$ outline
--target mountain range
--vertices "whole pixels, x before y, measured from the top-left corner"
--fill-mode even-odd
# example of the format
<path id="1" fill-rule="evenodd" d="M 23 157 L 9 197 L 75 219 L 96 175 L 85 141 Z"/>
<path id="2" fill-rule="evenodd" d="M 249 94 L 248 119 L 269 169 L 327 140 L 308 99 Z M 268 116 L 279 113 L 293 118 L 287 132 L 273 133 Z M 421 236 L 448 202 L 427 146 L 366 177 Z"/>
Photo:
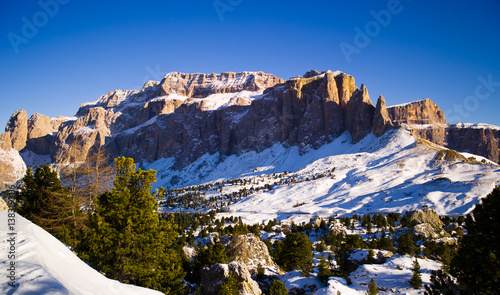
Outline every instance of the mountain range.
<path id="1" fill-rule="evenodd" d="M 58 166 L 83 160 L 94 147 L 105 147 L 110 157 L 123 156 L 131 157 L 143 167 L 155 167 L 161 175 L 178 174 L 207 157 L 217 157 L 211 169 L 215 169 L 229 157 L 241 157 L 249 153 L 262 153 L 277 146 L 296 151 L 300 157 L 339 142 L 354 145 L 368 138 L 374 143 L 390 134 L 402 134 L 397 130 L 403 130 L 414 138 L 438 146 L 480 156 L 483 163 L 499 163 L 499 150 L 500 127 L 484 124 L 447 124 L 444 114 L 432 100 L 426 99 L 388 107 L 383 96 L 379 96 L 375 104 L 371 102 L 366 85 L 356 86 L 354 77 L 341 72 L 311 70 L 302 76 L 294 77 L 286 81 L 271 74 L 260 72 L 248 72 L 212 74 L 187 74 L 174 72 L 166 74 L 161 81 L 149 81 L 139 90 L 114 90 L 94 101 L 83 103 L 74 116 L 52 118 L 36 113 L 28 118 L 26 111 L 20 110 L 13 114 L 0 138 L 0 166 L 2 173 L 0 182 L 6 185 L 23 177 L 26 167 L 49 163 Z M 212 178 L 198 174 L 199 178 L 181 181 L 172 175 L 159 183 L 168 187 L 177 187 L 188 184 L 199 184 Z M 242 176 L 230 172 L 238 167 L 227 167 L 226 172 L 235 177 Z"/>

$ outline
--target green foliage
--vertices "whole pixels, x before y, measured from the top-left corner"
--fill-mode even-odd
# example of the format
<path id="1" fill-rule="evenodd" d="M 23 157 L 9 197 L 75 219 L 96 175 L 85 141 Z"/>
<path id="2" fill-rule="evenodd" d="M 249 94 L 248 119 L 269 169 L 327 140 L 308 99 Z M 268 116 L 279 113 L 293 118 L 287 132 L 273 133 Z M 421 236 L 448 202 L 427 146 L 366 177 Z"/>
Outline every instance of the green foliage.
<path id="1" fill-rule="evenodd" d="M 300 233 L 291 233 L 287 234 L 283 244 L 283 247 L 279 253 L 277 262 L 285 271 L 289 271 L 297 269 L 301 269 L 303 276 L 308 276 L 312 269 L 312 244 L 307 236 L 299 232 Z"/>
<path id="2" fill-rule="evenodd" d="M 168 294 L 178 294 L 183 292 L 181 280 L 184 274 L 180 255 L 171 248 L 177 235 L 173 215 L 168 219 L 160 220 L 157 211 L 157 203 L 151 192 L 152 184 L 156 179 L 154 170 L 145 171 L 141 169 L 137 170 L 132 158 L 119 157 L 115 160 L 116 174 L 112 191 L 108 191 L 99 197 L 93 214 L 89 214 L 88 229 L 79 251 L 88 262 L 97 266 L 108 277 L 123 282 L 155 289 Z"/>
<path id="3" fill-rule="evenodd" d="M 333 273 L 330 267 L 330 265 L 323 255 L 321 255 L 321 256 L 318 267 L 318 274 L 319 278 L 322 282 L 326 284 L 328 280 L 329 277 L 333 275 Z"/>
<path id="4" fill-rule="evenodd" d="M 31 220 L 44 206 L 44 202 L 51 198 L 54 193 L 62 191 L 61 181 L 58 179 L 56 171 L 51 169 L 47 164 L 42 167 L 37 167 L 34 174 L 30 167 L 27 169 L 26 174 L 23 179 L 24 185 L 21 190 L 20 195 L 20 199 L 21 203 L 18 209 L 18 213 Z"/>
<path id="5" fill-rule="evenodd" d="M 413 263 L 413 269 L 412 276 L 409 282 L 411 286 L 415 289 L 419 289 L 421 287 L 422 283 L 421 273 L 420 270 L 420 266 L 416 257 L 415 260 Z"/>
<path id="6" fill-rule="evenodd" d="M 271 285 L 270 288 L 270 295 L 288 295 L 288 292 L 285 284 L 279 280 L 274 280 Z"/>
<path id="7" fill-rule="evenodd" d="M 368 289 L 366 293 L 364 294 L 369 295 L 375 295 L 379 293 L 378 287 L 377 286 L 373 278 L 372 278 L 369 284 L 368 285 Z"/>
<path id="8" fill-rule="evenodd" d="M 68 245 L 75 246 L 78 242 L 78 232 L 83 226 L 84 216 L 81 210 L 81 204 L 75 196 L 70 194 L 68 189 L 63 188 L 56 171 L 52 169 L 46 164 L 42 167 L 36 167 L 34 174 L 31 168 L 28 168 L 25 176 L 23 179 L 24 185 L 21 190 L 18 197 L 19 201 L 18 209 L 18 213 L 22 215 L 46 230 L 60 240 Z"/>
<path id="9" fill-rule="evenodd" d="M 448 271 L 451 260 L 456 253 L 456 249 L 452 247 L 445 243 L 439 243 L 435 241 L 430 240 L 425 242 L 425 247 L 424 254 L 427 258 L 431 259 L 440 260 L 444 265 L 446 271 Z"/>
<path id="10" fill-rule="evenodd" d="M 222 284 L 221 289 L 218 294 L 221 295 L 233 295 L 238 294 L 239 290 L 238 285 L 238 281 L 235 274 L 231 272 L 225 282 Z"/>
<path id="11" fill-rule="evenodd" d="M 444 270 L 440 270 L 436 271 L 431 271 L 431 285 L 425 285 L 425 295 L 459 295 L 460 293 L 456 284 L 450 276 L 446 274 Z"/>
<path id="12" fill-rule="evenodd" d="M 450 271 L 453 276 L 457 278 L 458 283 L 464 294 L 498 294 L 500 279 L 500 187 L 496 187 L 487 197 L 483 199 L 481 204 L 477 204 L 473 211 L 473 219 L 470 215 L 465 219 L 466 224 L 467 234 L 461 239 L 459 249 L 457 254 L 452 260 L 450 267 Z"/>
<path id="13" fill-rule="evenodd" d="M 405 233 L 407 234 L 401 235 L 399 236 L 398 241 L 398 253 L 401 254 L 409 254 L 413 255 L 417 254 L 418 249 L 415 245 L 415 243 L 410 232 Z"/>
<path id="14" fill-rule="evenodd" d="M 228 263 L 229 259 L 225 252 L 225 248 L 223 244 L 219 243 L 215 243 L 208 246 L 204 248 L 203 247 L 198 249 L 198 252 L 194 259 L 193 264 L 193 276 L 191 279 L 195 282 L 200 282 L 200 277 L 201 269 L 204 267 L 209 267 L 214 264 L 221 263 Z"/>

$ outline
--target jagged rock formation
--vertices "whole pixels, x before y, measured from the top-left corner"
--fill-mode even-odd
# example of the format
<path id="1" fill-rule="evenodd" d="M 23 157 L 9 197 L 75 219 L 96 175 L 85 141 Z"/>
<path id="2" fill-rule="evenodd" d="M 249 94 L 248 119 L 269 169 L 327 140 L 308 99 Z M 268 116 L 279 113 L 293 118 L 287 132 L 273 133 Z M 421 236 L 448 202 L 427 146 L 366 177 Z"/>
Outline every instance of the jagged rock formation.
<path id="1" fill-rule="evenodd" d="M 440 228 L 444 225 L 435 211 L 428 209 L 423 209 L 425 210 L 420 210 L 410 211 L 406 213 L 406 216 L 411 220 L 416 222 L 417 224 L 428 223 Z"/>
<path id="2" fill-rule="evenodd" d="M 445 140 L 446 122 L 444 114 L 436 104 L 431 99 L 425 99 L 418 101 L 409 103 L 388 108 L 388 112 L 393 124 L 399 125 L 404 124 L 411 129 L 412 134 L 440 145 L 445 145 Z"/>
<path id="3" fill-rule="evenodd" d="M 264 267 L 268 267 L 276 269 L 280 269 L 275 263 L 270 255 L 267 247 L 264 242 L 263 242 L 253 234 L 248 234 L 246 235 L 241 235 L 233 237 L 227 246 L 227 251 L 230 256 L 236 261 L 241 263 L 245 265 L 252 270 L 255 270 L 260 263 Z"/>
<path id="4" fill-rule="evenodd" d="M 27 114 L 25 110 L 19 110 L 12 115 L 7 124 L 5 131 L 10 137 L 11 143 L 11 147 L 15 150 L 19 151 L 23 149 L 26 145 L 27 138 L 28 134 L 27 119 Z"/>
<path id="5" fill-rule="evenodd" d="M 244 264 L 234 261 L 228 264 L 215 264 L 208 268 L 202 268 L 200 287 L 202 288 L 202 294 L 211 295 L 217 295 L 222 285 L 227 279 L 232 272 L 235 275 L 239 284 L 239 295 L 260 295 L 262 293 L 257 283 L 252 278 L 247 268 Z"/>
<path id="6" fill-rule="evenodd" d="M 368 134 L 371 130 L 374 114 L 374 108 L 372 103 L 370 100 L 367 88 L 363 83 L 360 90 L 355 91 L 351 99 L 347 102 L 346 113 L 346 128 L 349 132 L 354 142 L 356 142 L 360 140 Z"/>
<path id="7" fill-rule="evenodd" d="M 383 96 L 379 96 L 375 110 L 374 115 L 373 123 L 373 127 L 372 127 L 374 135 L 378 136 L 379 138 L 382 134 L 391 129 L 395 127 L 394 126 L 390 117 L 387 110 L 385 98 Z"/>
<path id="8" fill-rule="evenodd" d="M 263 150 L 279 142 L 298 147 L 300 151 L 317 148 L 346 131 L 350 134 L 353 142 L 359 141 L 372 131 L 378 137 L 389 129 L 404 125 L 416 136 L 450 148 L 482 155 L 494 161 L 499 162 L 499 146 L 500 130 L 484 126 L 447 125 L 442 111 L 429 99 L 387 108 L 381 95 L 375 108 L 370 100 L 367 87 L 363 85 L 358 89 L 352 76 L 339 72 L 320 72 L 312 70 L 304 75 L 285 81 L 273 75 L 260 72 L 250 72 L 211 74 L 193 74 L 169 73 L 160 81 L 149 81 L 139 90 L 114 90 L 93 102 L 82 104 L 75 118 L 51 118 L 35 113 L 29 120 L 25 111 L 18 111 L 10 119 L 4 133 L 0 135 L 0 147 L 4 150 L 29 151 L 38 155 L 50 155 L 53 163 L 62 164 L 83 159 L 93 147 L 106 146 L 110 157 L 123 156 L 133 157 L 137 162 L 150 162 L 163 158 L 174 157 L 180 168 L 207 153 L 226 155 Z"/>
<path id="9" fill-rule="evenodd" d="M 235 93 L 243 91 L 258 91 L 285 82 L 276 76 L 260 72 L 255 73 L 245 72 L 235 73 L 231 72 L 218 75 L 214 73 L 208 75 L 199 73 L 195 74 L 187 74 L 174 72 L 166 75 L 161 82 L 161 96 L 166 96 L 170 94 L 175 94 L 187 97 L 198 98 L 204 98 L 212 94 L 229 93 Z"/>
<path id="10" fill-rule="evenodd" d="M 427 238 L 431 237 L 432 239 L 436 239 L 446 237 L 450 237 L 450 235 L 443 229 L 432 224 L 428 223 L 420 223 L 422 224 L 417 224 L 413 229 L 413 233 L 417 236 L 424 236 Z"/>

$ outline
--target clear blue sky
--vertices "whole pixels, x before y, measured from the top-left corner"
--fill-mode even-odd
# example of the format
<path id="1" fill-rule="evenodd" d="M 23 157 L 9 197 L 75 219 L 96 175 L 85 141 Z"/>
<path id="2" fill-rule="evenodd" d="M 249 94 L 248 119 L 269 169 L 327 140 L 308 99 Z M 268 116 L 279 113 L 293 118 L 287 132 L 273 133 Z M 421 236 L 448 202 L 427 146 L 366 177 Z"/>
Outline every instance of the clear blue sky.
<path id="1" fill-rule="evenodd" d="M 438 104 L 452 123 L 458 121 L 500 125 L 500 1 L 428 1 L 424 0 L 376 1 L 253 1 L 249 0 L 185 1 L 117 1 L 41 0 L 40 3 L 51 3 L 48 14 L 37 1 L 13 1 L 1 0 L 0 5 L 0 78 L 1 96 L 0 123 L 3 127 L 12 113 L 19 109 L 27 109 L 28 115 L 37 112 L 50 116 L 73 116 L 82 102 L 92 101 L 114 89 L 136 89 L 149 79 L 160 80 L 163 75 L 172 71 L 184 72 L 265 71 L 285 79 L 302 74 L 309 70 L 340 70 L 354 76 L 358 86 L 365 83 L 374 102 L 380 94 L 385 95 L 388 106 L 428 97 Z M 386 10 L 391 19 L 384 18 L 381 26 L 372 13 Z M 350 63 L 342 51 L 340 44 L 347 44 L 356 51 L 349 55 Z M 368 35 L 369 41 L 358 36 L 360 31 Z M 36 32 L 28 30 L 30 25 L 35 26 Z"/>

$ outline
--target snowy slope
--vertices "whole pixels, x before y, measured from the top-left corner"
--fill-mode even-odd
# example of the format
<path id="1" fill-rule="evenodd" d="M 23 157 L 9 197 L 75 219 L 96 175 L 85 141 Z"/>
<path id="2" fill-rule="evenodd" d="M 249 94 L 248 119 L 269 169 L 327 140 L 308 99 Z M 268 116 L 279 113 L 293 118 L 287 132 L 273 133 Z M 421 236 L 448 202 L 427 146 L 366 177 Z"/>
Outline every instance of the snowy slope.
<path id="1" fill-rule="evenodd" d="M 21 216 L 17 215 L 15 228 L 16 236 L 15 252 L 16 278 L 17 288 L 13 288 L 8 285 L 7 270 L 10 261 L 6 258 L 10 246 L 6 240 L 11 237 L 7 228 L 7 211 L 0 211 L 0 294 L 84 294 L 95 295 L 118 294 L 122 295 L 129 294 L 162 294 L 161 292 L 122 283 L 108 279 L 82 261 L 63 244 L 44 230 Z"/>
<path id="2" fill-rule="evenodd" d="M 409 281 L 412 275 L 412 264 L 415 258 L 405 255 L 404 256 L 396 255 L 382 264 L 364 264 L 348 276 L 353 283 L 349 286 L 344 279 L 337 277 L 331 277 L 329 280 L 329 286 L 316 291 L 313 295 L 336 295 L 338 290 L 343 294 L 365 294 L 368 289 L 367 285 L 373 277 L 377 286 L 382 287 L 387 290 L 378 292 L 380 295 L 387 294 L 423 294 L 423 288 L 415 290 L 410 286 Z M 441 268 L 441 264 L 432 260 L 419 258 L 418 261 L 420 265 L 423 285 L 430 284 L 430 274 L 432 270 L 437 270 Z"/>
<path id="3" fill-rule="evenodd" d="M 232 193 L 241 189 L 272 184 L 273 190 L 261 190 L 231 205 L 229 215 L 242 216 L 247 223 L 260 222 L 274 218 L 307 221 L 315 215 L 326 217 L 332 215 L 399 212 L 421 208 L 426 204 L 440 215 L 453 214 L 465 214 L 470 212 L 479 199 L 487 195 L 495 186 L 500 178 L 500 167 L 495 164 L 475 164 L 456 162 L 436 161 L 436 155 L 441 147 L 422 141 L 418 141 L 404 129 L 386 133 L 380 139 L 371 134 L 353 145 L 347 133 L 316 150 L 311 150 L 304 154 L 300 154 L 295 147 L 288 147 L 278 144 L 259 153 L 252 152 L 224 157 L 217 155 L 205 155 L 190 165 L 180 170 L 175 168 L 173 159 L 163 159 L 144 166 L 159 171 L 156 186 L 178 187 L 245 177 L 250 182 L 244 186 L 225 184 L 222 192 L 215 190 L 207 192 L 206 198 Z M 273 173 L 281 173 L 288 170 L 288 177 L 277 178 Z M 293 178 L 297 181 L 289 185 L 279 181 Z"/>

